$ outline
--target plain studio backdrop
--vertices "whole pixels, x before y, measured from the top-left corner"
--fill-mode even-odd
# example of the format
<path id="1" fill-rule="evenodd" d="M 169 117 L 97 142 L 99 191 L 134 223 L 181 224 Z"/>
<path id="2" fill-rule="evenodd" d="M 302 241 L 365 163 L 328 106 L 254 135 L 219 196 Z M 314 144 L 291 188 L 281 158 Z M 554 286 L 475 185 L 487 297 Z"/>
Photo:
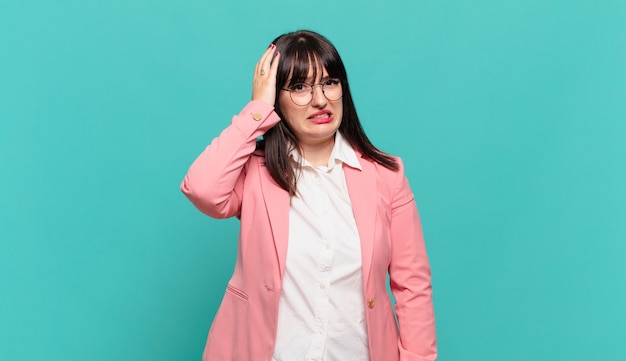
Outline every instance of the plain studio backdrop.
<path id="1" fill-rule="evenodd" d="M 252 72 L 260 55 L 278 34 L 302 28 L 318 31 L 334 42 L 345 60 L 359 116 L 375 145 L 402 158 L 420 210 L 433 271 L 434 296 L 441 361 L 548 361 L 626 360 L 626 4 L 623 0 L 329 1 L 136 1 L 24 1 L 2 1 L 0 14 L 0 361 L 130 360 L 199 360 L 208 330 L 235 262 L 238 221 L 214 221 L 194 209 L 177 188 L 190 163 L 250 99 Z"/>

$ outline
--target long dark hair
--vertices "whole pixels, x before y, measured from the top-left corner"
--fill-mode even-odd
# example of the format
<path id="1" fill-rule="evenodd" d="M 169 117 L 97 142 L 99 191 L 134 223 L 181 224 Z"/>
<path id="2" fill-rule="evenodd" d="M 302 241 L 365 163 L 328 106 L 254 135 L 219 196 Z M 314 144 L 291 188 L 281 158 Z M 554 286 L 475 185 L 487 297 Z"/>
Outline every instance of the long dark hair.
<path id="1" fill-rule="evenodd" d="M 397 171 L 399 167 L 397 162 L 394 158 L 378 149 L 370 142 L 363 129 L 357 115 L 350 91 L 345 67 L 335 47 L 323 36 L 314 32 L 306 30 L 302 30 L 284 34 L 275 39 L 273 43 L 280 54 L 277 73 L 276 92 L 278 95 L 289 79 L 289 85 L 304 82 L 308 75 L 309 68 L 313 66 L 313 77 L 320 66 L 327 70 L 329 77 L 340 79 L 342 83 L 343 95 L 342 99 L 343 115 L 339 130 L 348 143 L 366 157 L 389 169 Z M 292 195 L 296 194 L 298 169 L 294 169 L 293 163 L 288 156 L 293 149 L 299 149 L 299 143 L 297 138 L 285 121 L 281 121 L 266 133 L 257 144 L 257 149 L 264 149 L 266 166 L 275 182 Z M 274 106 L 276 112 L 283 119 L 277 96 Z"/>

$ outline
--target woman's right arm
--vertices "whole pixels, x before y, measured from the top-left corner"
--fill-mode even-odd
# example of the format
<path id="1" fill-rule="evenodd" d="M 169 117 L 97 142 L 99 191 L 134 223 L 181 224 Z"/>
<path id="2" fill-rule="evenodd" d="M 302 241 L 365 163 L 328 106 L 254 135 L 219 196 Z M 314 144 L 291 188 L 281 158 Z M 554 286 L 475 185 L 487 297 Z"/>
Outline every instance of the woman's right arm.
<path id="1" fill-rule="evenodd" d="M 252 91 L 252 100 L 238 115 L 234 116 L 231 124 L 216 138 L 210 144 L 191 165 L 181 185 L 181 190 L 198 209 L 211 217 L 224 218 L 235 216 L 239 214 L 245 174 L 244 167 L 256 147 L 256 139 L 280 121 L 271 104 L 274 104 L 276 83 L 276 75 L 279 53 L 271 61 L 275 51 L 274 47 L 270 46 L 260 59 L 255 69 Z"/>
<path id="2" fill-rule="evenodd" d="M 244 166 L 256 147 L 256 139 L 277 123 L 280 119 L 274 111 L 273 107 L 261 100 L 251 101 L 238 115 L 234 116 L 232 122 L 198 157 L 191 165 L 181 185 L 181 190 L 198 209 L 209 216 L 217 218 L 225 218 L 238 215 L 241 202 L 243 183 L 245 177 Z"/>

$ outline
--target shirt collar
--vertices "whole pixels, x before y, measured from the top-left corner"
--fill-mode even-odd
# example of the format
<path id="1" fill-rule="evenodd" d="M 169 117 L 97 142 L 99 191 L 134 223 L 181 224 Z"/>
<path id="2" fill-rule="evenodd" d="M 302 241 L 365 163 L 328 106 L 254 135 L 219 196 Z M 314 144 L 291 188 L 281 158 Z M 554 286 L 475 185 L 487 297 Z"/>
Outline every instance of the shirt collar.
<path id="1" fill-rule="evenodd" d="M 353 168 L 358 168 L 356 169 L 362 170 L 360 163 L 354 150 L 352 147 L 339 131 L 336 131 L 335 143 L 329 159 L 329 164 L 339 161 L 344 163 Z"/>
<path id="2" fill-rule="evenodd" d="M 362 170 L 360 163 L 356 154 L 352 147 L 339 131 L 337 131 L 335 137 L 334 145 L 329 158 L 327 167 L 330 169 L 336 164 L 344 163 L 353 168 Z M 299 153 L 296 149 L 292 149 L 290 155 L 295 161 L 303 166 L 313 167 L 310 163 L 301 157 Z"/>

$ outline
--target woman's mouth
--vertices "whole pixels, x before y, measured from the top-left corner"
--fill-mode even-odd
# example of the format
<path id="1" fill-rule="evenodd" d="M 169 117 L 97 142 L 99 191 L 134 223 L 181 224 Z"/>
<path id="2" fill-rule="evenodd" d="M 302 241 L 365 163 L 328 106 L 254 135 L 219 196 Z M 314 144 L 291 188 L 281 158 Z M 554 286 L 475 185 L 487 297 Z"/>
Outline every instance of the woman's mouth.
<path id="1" fill-rule="evenodd" d="M 333 120 L 333 116 L 331 112 L 325 110 L 312 114 L 308 119 L 312 122 L 318 124 L 324 124 L 329 123 Z"/>

